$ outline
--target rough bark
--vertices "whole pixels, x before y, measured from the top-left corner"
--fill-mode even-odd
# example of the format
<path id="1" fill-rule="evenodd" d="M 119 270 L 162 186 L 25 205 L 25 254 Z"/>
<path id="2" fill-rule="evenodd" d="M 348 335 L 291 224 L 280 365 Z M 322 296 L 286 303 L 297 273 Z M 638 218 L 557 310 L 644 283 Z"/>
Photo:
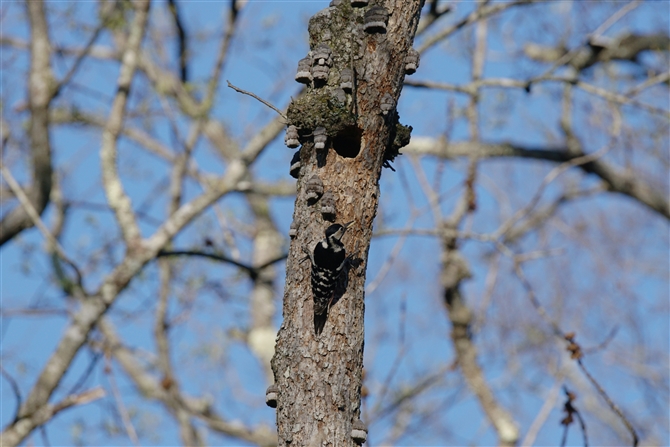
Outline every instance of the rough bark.
<path id="1" fill-rule="evenodd" d="M 404 58 L 412 44 L 423 0 L 389 0 L 378 3 L 391 12 L 386 32 L 373 34 L 362 31 L 363 15 L 370 7 L 354 8 L 346 1 L 317 13 L 310 21 L 310 48 L 326 41 L 334 52 L 328 85 L 308 91 L 305 99 L 289 107 L 289 121 L 300 129 L 303 142 L 301 153 L 302 168 L 298 184 L 294 215 L 298 235 L 292 241 L 287 262 L 287 274 L 283 306 L 283 323 L 279 333 L 272 365 L 278 390 L 277 417 L 279 445 L 304 445 L 353 446 L 352 425 L 360 417 L 360 394 L 362 378 L 364 330 L 364 285 L 368 251 L 379 197 L 379 179 L 385 159 L 396 147 L 398 123 L 395 107 L 386 116 L 381 113 L 380 101 L 387 92 L 398 102 L 404 76 Z M 361 262 L 350 271 L 347 291 L 331 308 L 323 332 L 317 336 L 314 329 L 312 293 L 310 283 L 310 262 L 303 262 L 305 249 L 312 251 L 330 223 L 323 219 L 318 204 L 307 204 L 305 186 L 312 174 L 322 178 L 325 190 L 333 192 L 336 199 L 337 222 L 354 221 L 343 240 L 348 253 L 355 253 Z M 353 67 L 355 73 L 354 100 L 345 110 L 328 100 L 331 91 L 339 86 L 338 75 L 341 70 Z M 326 127 L 329 137 L 326 156 L 318 155 L 309 136 L 316 126 Z"/>

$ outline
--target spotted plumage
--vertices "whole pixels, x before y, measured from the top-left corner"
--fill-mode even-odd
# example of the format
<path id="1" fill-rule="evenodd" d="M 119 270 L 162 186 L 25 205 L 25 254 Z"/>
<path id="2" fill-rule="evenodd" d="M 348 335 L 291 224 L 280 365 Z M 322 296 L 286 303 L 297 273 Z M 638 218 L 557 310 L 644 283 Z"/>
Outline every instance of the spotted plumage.
<path id="1" fill-rule="evenodd" d="M 311 283 L 314 302 L 314 318 L 315 330 L 317 334 L 321 332 L 326 321 L 328 311 L 339 289 L 341 289 L 344 278 L 342 274 L 345 269 L 347 261 L 346 251 L 341 240 L 345 232 L 352 222 L 345 224 L 333 224 L 326 229 L 325 238 L 317 244 L 310 256 L 312 262 L 311 277 Z"/>

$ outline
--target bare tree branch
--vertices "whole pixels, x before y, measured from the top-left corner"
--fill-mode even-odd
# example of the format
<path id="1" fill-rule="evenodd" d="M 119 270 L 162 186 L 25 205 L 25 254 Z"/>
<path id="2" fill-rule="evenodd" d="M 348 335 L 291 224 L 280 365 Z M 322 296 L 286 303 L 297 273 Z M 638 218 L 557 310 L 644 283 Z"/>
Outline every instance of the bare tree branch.
<path id="1" fill-rule="evenodd" d="M 566 146 L 560 147 L 529 147 L 508 143 L 458 142 L 449 142 L 427 138 L 413 138 L 409 145 L 403 148 L 403 153 L 432 155 L 449 159 L 460 157 L 467 157 L 475 155 L 480 158 L 514 157 L 549 161 L 560 163 L 567 163 L 583 155 L 571 154 Z M 665 195 L 654 189 L 636 176 L 619 171 L 604 160 L 595 160 L 576 166 L 586 173 L 593 174 L 601 178 L 607 186 L 610 191 L 628 196 L 670 220 L 670 202 Z"/>
<path id="2" fill-rule="evenodd" d="M 518 0 L 507 3 L 495 3 L 478 8 L 466 17 L 436 34 L 427 38 L 418 46 L 417 50 L 421 53 L 426 51 L 464 27 L 485 18 L 493 16 L 514 7 L 533 3 L 538 0 Z"/>
<path id="3" fill-rule="evenodd" d="M 438 82 L 414 80 L 405 80 L 405 84 L 412 87 L 436 89 L 450 91 L 472 95 L 476 93 L 478 89 L 483 87 L 498 88 L 517 88 L 529 91 L 533 85 L 548 82 L 557 82 L 576 86 L 584 91 L 612 102 L 638 108 L 647 112 L 667 118 L 670 117 L 668 110 L 656 107 L 639 101 L 628 96 L 615 93 L 580 80 L 573 76 L 547 76 L 543 75 L 529 80 L 518 80 L 507 78 L 494 78 L 484 79 L 461 85 L 451 84 Z"/>
<path id="4" fill-rule="evenodd" d="M 471 334 L 471 328 L 473 316 L 463 297 L 461 283 L 471 277 L 470 269 L 457 248 L 457 241 L 450 232 L 445 232 L 442 239 L 443 247 L 441 281 L 444 288 L 444 300 L 452 326 L 451 337 L 460 370 L 464 379 L 470 390 L 476 397 L 484 412 L 497 433 L 499 445 L 504 446 L 515 446 L 519 437 L 519 428 L 513 417 L 496 399 L 485 378 L 484 373 L 477 360 L 477 349 L 472 341 Z M 457 229 L 468 208 L 467 194 L 464 194 L 452 214 L 443 224 L 445 229 Z"/>
<path id="5" fill-rule="evenodd" d="M 76 264 L 68 257 L 64 249 L 42 221 L 37 211 L 33 206 L 27 194 L 23 191 L 18 183 L 14 178 L 11 173 L 4 165 L 0 165 L 0 171 L 5 178 L 12 191 L 17 197 L 27 216 L 40 231 L 44 237 L 56 253 L 58 257 L 67 263 L 75 272 L 77 276 L 77 284 L 81 285 L 82 281 L 82 276 L 80 271 Z"/>
<path id="6" fill-rule="evenodd" d="M 262 264 L 258 266 L 251 266 L 237 261 L 227 256 L 221 254 L 204 252 L 193 250 L 162 250 L 157 253 L 157 258 L 175 256 L 185 256 L 202 257 L 234 265 L 247 272 L 250 277 L 254 280 L 258 277 L 259 273 L 264 269 L 287 258 L 287 254 L 282 254 L 276 257 L 266 261 Z"/>
<path id="7" fill-rule="evenodd" d="M 554 62 L 559 65 L 568 65 L 578 71 L 582 71 L 596 64 L 619 60 L 637 62 L 639 54 L 645 51 L 670 51 L 670 37 L 666 32 L 646 35 L 636 34 L 624 34 L 614 39 L 606 41 L 600 40 L 598 44 L 591 42 L 583 46 L 570 51 L 564 48 L 557 48 L 545 47 L 537 44 L 527 45 L 524 51 L 529 58 L 545 62 Z"/>
<path id="8" fill-rule="evenodd" d="M 117 409 L 121 417 L 124 427 L 129 438 L 136 447 L 140 445 L 138 437 L 127 410 L 124 404 L 117 385 L 115 377 L 110 365 L 106 365 L 105 371 L 108 378 Z"/>
<path id="9" fill-rule="evenodd" d="M 16 405 L 15 415 L 14 420 L 18 417 L 19 412 L 22 402 L 22 398 L 19 386 L 12 376 L 7 372 L 0 363 L 0 373 L 5 379 L 9 384 L 15 397 Z M 5 315 L 5 312 L 2 313 Z"/>
<path id="10" fill-rule="evenodd" d="M 601 396 L 607 403 L 610 408 L 615 412 L 630 433 L 632 438 L 632 446 L 637 447 L 639 440 L 637 432 L 631 423 L 621 410 L 611 399 L 602 387 L 589 372 L 584 365 L 581 358 L 577 358 L 577 362 L 580 368 L 589 381 L 596 389 Z M 584 435 L 586 436 L 585 430 Z"/>
<path id="11" fill-rule="evenodd" d="M 46 404 L 38 409 L 28 417 L 21 417 L 13 422 L 3 430 L 2 435 L 3 446 L 14 446 L 19 444 L 22 439 L 29 435 L 31 431 L 47 422 L 60 412 L 74 406 L 83 405 L 101 398 L 105 396 L 104 390 L 98 387 L 82 393 L 65 397 L 63 400 L 55 404 Z"/>
<path id="12" fill-rule="evenodd" d="M 148 398 L 162 402 L 172 412 L 179 410 L 183 410 L 200 419 L 212 429 L 223 434 L 230 436 L 265 447 L 276 446 L 276 436 L 269 427 L 261 424 L 253 428 L 249 428 L 236 421 L 227 421 L 217 415 L 212 402 L 205 398 L 198 399 L 181 394 L 172 394 L 161 385 L 160 380 L 150 375 L 135 358 L 130 350 L 124 347 L 110 323 L 105 320 L 101 320 L 99 327 L 105 338 L 107 347 L 111 352 L 138 389 Z"/>
<path id="13" fill-rule="evenodd" d="M 177 7 L 176 0 L 168 0 L 168 8 L 173 18 L 177 32 L 178 44 L 178 55 L 181 81 L 185 84 L 188 80 L 188 61 L 187 50 L 188 52 L 187 38 L 184 25 Z"/>
<path id="14" fill-rule="evenodd" d="M 49 107 L 54 93 L 53 86 L 55 82 L 50 63 L 51 49 L 44 3 L 42 0 L 26 1 L 27 13 L 30 25 L 30 67 L 28 97 L 28 102 L 31 114 L 28 133 L 30 143 L 31 163 L 31 184 L 27 191 L 27 198 L 40 216 L 47 206 L 52 185 L 52 169 L 51 148 L 49 124 Z M 33 226 L 34 222 L 25 206 L 18 206 L 5 215 L 0 222 L 0 247 L 22 231 Z"/>
<path id="15" fill-rule="evenodd" d="M 241 89 L 235 86 L 228 81 L 227 80 L 228 87 L 238 92 L 252 97 L 278 113 L 284 120 L 288 120 L 287 119 L 286 115 L 280 110 L 265 100 L 264 100 L 255 94 Z"/>
<path id="16" fill-rule="evenodd" d="M 417 29 L 417 36 L 421 35 L 428 30 L 431 26 L 435 24 L 438 19 L 452 11 L 452 6 L 448 3 L 440 5 L 440 0 L 428 0 L 429 10 L 422 18 Z"/>
<path id="17" fill-rule="evenodd" d="M 124 239 L 128 249 L 133 249 L 139 241 L 141 236 L 129 197 L 125 193 L 117 168 L 117 143 L 122 128 L 132 81 L 141 54 L 140 49 L 147 25 L 150 5 L 150 0 L 140 0 L 137 4 L 136 15 L 130 29 L 127 45 L 122 58 L 122 63 L 117 83 L 117 90 L 105 128 L 102 134 L 102 144 L 100 154 L 103 183 L 107 199 L 111 209 L 113 209 Z"/>

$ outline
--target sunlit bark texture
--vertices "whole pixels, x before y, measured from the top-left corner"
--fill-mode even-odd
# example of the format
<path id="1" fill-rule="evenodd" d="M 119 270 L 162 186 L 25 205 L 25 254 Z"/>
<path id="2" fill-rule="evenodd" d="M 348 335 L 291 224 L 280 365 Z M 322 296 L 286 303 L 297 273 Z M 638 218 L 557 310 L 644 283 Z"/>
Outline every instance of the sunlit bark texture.
<path id="1" fill-rule="evenodd" d="M 324 42 L 332 49 L 332 63 L 326 85 L 313 84 L 305 98 L 289 107 L 289 122 L 300 130 L 303 143 L 301 150 L 301 169 L 293 219 L 298 232 L 290 247 L 283 307 L 283 324 L 279 332 L 273 366 L 278 392 L 277 414 L 279 445 L 355 445 L 351 435 L 353 423 L 359 419 L 364 335 L 364 290 L 366 263 L 379 196 L 379 180 L 383 164 L 402 143 L 398 142 L 409 129 L 399 125 L 394 105 L 400 95 L 405 72 L 405 58 L 412 44 L 423 1 L 393 0 L 379 3 L 389 12 L 387 28 L 371 26 L 370 7 L 356 8 L 345 2 L 321 11 L 310 20 L 309 28 L 311 52 Z M 312 293 L 310 283 L 310 262 L 302 262 L 306 250 L 312 250 L 330 224 L 322 215 L 320 204 L 306 201 L 306 181 L 315 175 L 321 178 L 326 192 L 331 191 L 335 196 L 337 222 L 355 221 L 343 239 L 346 249 L 362 260 L 350 271 L 347 291 L 331 308 L 322 333 L 317 336 L 314 329 Z M 352 93 L 343 104 L 336 96 L 342 70 L 353 69 L 354 79 Z M 329 135 L 325 151 L 315 150 L 311 134 L 316 127 L 325 127 Z"/>

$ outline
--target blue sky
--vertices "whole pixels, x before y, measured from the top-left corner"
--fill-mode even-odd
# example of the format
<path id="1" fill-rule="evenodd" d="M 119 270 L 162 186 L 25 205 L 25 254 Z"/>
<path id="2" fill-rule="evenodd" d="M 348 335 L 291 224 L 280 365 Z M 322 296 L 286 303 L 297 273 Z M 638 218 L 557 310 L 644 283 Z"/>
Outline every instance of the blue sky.
<path id="1" fill-rule="evenodd" d="M 668 352 L 668 224 L 625 197 L 601 195 L 576 201 L 560 212 L 560 222 L 520 242 L 519 249 L 564 248 L 562 255 L 531 264 L 526 268 L 541 299 L 569 329 L 575 324 L 585 347 L 599 344 L 613 326 L 620 329 L 607 350 L 586 359 L 591 370 L 625 409 L 645 408 L 645 381 L 631 378 L 626 369 L 610 367 L 625 351 L 644 359 Z M 248 422 L 274 421 L 274 412 L 262 404 L 266 384 L 256 360 L 244 346 L 229 339 L 226 332 L 249 319 L 246 301 L 249 283 L 230 267 L 200 260 L 181 260 L 197 279 L 219 281 L 226 293 L 223 298 L 197 285 L 181 284 L 182 290 L 192 287 L 197 294 L 191 319 L 171 332 L 182 387 L 191 394 L 213 394 L 223 415 Z M 366 298 L 366 362 L 372 394 L 365 406 L 374 407 L 375 396 L 397 356 L 405 302 L 406 351 L 391 384 L 398 389 L 450 364 L 454 357 L 448 338 L 450 327 L 441 303 L 439 280 L 439 249 L 435 238 L 409 237 L 385 281 Z M 225 79 L 282 107 L 300 90 L 293 80 L 295 64 L 307 51 L 307 18 L 327 5 L 328 1 L 249 1 L 239 20 L 240 35 L 234 39 L 213 112 L 241 146 L 276 113 L 225 87 Z M 484 316 L 491 324 L 475 336 L 488 379 L 522 426 L 523 436 L 555 382 L 538 362 L 527 332 L 515 330 L 517 309 L 526 311 L 518 318 L 529 327 L 546 328 L 529 306 L 520 284 L 512 279 L 510 263 L 501 263 L 503 280 Z M 593 29 L 617 9 L 618 2 L 588 9 L 572 1 L 516 9 L 491 23 L 485 77 L 528 78 L 547 67 L 518 57 L 521 43 L 530 40 L 550 44 L 566 33 L 568 48 L 582 43 L 583 33 Z M 542 145 L 559 136 L 559 84 L 541 84 L 529 95 L 522 91 L 491 89 L 484 91 L 479 113 L 492 120 L 482 127 L 483 140 Z M 2 310 L 28 306 L 67 309 L 73 306 L 52 283 L 50 259 L 40 254 L 43 240 L 34 228 L 3 248 L 0 257 Z M 400 438 L 405 444 L 439 445 L 439 425 L 446 426 L 453 443 L 492 445 L 496 439 L 457 372 L 445 372 L 443 387 L 418 399 L 427 408 L 432 408 L 430 437 Z M 2 364 L 18 380 L 24 397 L 68 322 L 62 315 L 43 317 L 2 317 Z M 473 221 L 473 231 L 488 232 L 498 227 L 503 206 L 492 182 L 508 194 L 515 210 L 527 201 L 552 165 L 531 161 L 497 160 L 482 162 L 478 192 L 480 207 Z M 69 125 L 52 133 L 56 165 L 64 174 L 64 193 L 78 202 L 106 203 L 99 181 L 99 131 Z M 62 243 L 76 260 L 99 250 L 98 261 L 84 283 L 92 290 L 123 251 L 111 214 L 88 208 L 72 211 Z M 121 140 L 119 166 L 132 203 L 154 219 L 141 220 L 143 235 L 150 235 L 166 211 L 165 197 L 153 199 L 164 187 L 169 166 L 127 140 Z M 446 119 L 447 107 L 463 107 L 467 98 L 451 93 L 405 88 L 398 107 L 402 122 L 414 126 L 414 136 L 438 136 L 449 130 L 453 141 L 469 138 L 465 118 Z M 409 218 L 410 203 L 422 211 L 413 227 L 431 229 L 434 223 L 407 156 L 398 158 L 395 172 L 383 172 L 377 227 L 403 228 Z M 152 262 L 116 302 L 111 317 L 126 341 L 139 350 L 155 351 L 151 326 L 158 268 Z M 110 417 L 111 398 L 65 412 L 47 427 L 51 445 L 70 445 L 80 429 L 84 445 L 132 445 L 125 435 L 100 429 Z M 53 106 L 72 105 L 105 115 L 115 88 L 116 63 L 86 62 L 74 81 Z M 470 81 L 468 46 L 473 28 L 467 29 L 423 55 L 416 79 L 455 83 Z M 141 400 L 118 368 L 113 367 L 127 407 L 136 410 L 136 429 L 158 425 L 157 435 L 141 438 L 146 445 L 173 445 L 179 438 L 170 416 L 158 405 Z M 3 116 L 13 125 L 21 125 L 28 116 L 11 112 L 25 97 L 26 54 L 2 49 Z M 181 5 L 186 29 L 195 36 L 220 36 L 228 3 L 190 1 Z M 642 4 L 605 33 L 611 37 L 626 32 L 668 31 L 668 3 Z M 463 288 L 475 307 L 481 304 L 493 246 L 471 241 L 463 243 L 463 251 L 475 275 Z M 433 158 L 420 161 L 432 183 L 440 175 L 447 196 L 442 211 L 448 213 L 460 192 L 466 162 L 456 161 L 440 168 Z M 278 137 L 253 167 L 255 176 L 265 181 L 286 180 L 291 153 Z M 603 103 L 578 92 L 577 131 L 596 150 L 606 136 L 590 120 Z M 61 29 L 67 18 L 94 24 L 95 3 L 49 3 L 52 29 Z M 176 238 L 175 246 L 190 247 L 202 242 L 203 233 L 222 239 L 213 212 L 207 212 Z M 216 39 L 195 42 L 192 47 L 194 85 L 201 87 L 216 53 Z M 1 34 L 27 39 L 27 25 L 20 5 L 4 3 Z M 393 249 L 397 237 L 374 239 L 367 278 L 373 280 Z M 89 366 L 92 356 L 82 351 L 53 399 L 64 396 Z M 554 445 L 560 438 L 560 410 L 556 407 L 538 436 L 537 445 Z M 218 204 L 232 218 L 248 224 L 252 222 L 242 196 L 230 195 Z M 643 152 L 634 154 L 634 163 L 667 188 L 663 164 Z M 280 228 L 287 233 L 293 209 L 292 197 L 272 200 L 272 214 Z M 226 168 L 212 150 L 201 141 L 194 159 L 209 172 L 220 173 Z M 626 106 L 621 111 L 634 130 L 655 124 L 659 119 Z M 585 188 L 596 181 L 571 171 L 545 193 L 550 199 L 570 180 Z M 15 403 L 7 381 L 2 382 L 1 424 L 11 419 Z M 88 31 L 51 32 L 55 44 L 72 45 L 85 41 Z M 153 6 L 152 19 L 159 30 L 170 30 L 165 2 Z M 110 387 L 100 358 L 85 386 Z M 174 136 L 164 121 L 151 127 L 155 137 L 173 148 Z M 388 417 L 372 425 L 371 441 L 379 443 L 391 428 Z M 459 2 L 454 15 L 443 18 L 439 28 L 470 12 L 472 5 Z M 667 109 L 669 101 L 653 90 L 639 98 Z M 499 347 L 509 342 L 524 346 L 516 358 L 507 358 Z M 565 361 L 559 344 L 542 355 L 559 364 Z M 239 445 L 237 441 L 212 434 L 208 441 L 215 445 Z M 145 117 L 133 117 L 134 126 L 162 109 L 155 99 Z M 150 92 L 147 81 L 140 76 L 133 85 L 134 92 Z M 249 239 L 237 236 L 243 258 L 249 256 Z M 19 180 L 27 179 L 24 163 L 11 166 Z M 200 188 L 187 181 L 185 200 L 200 193 Z M 56 74 L 62 75 L 71 61 L 55 59 Z M 588 82 L 608 82 L 603 74 L 594 69 Z M 171 61 L 175 50 L 170 38 L 162 46 Z M 569 443 L 580 444 L 580 433 L 572 426 Z M 589 421 L 593 435 L 604 429 L 593 417 Z M 177 120 L 180 135 L 187 134 L 188 122 Z M 607 159 L 618 162 L 624 150 L 616 150 Z M 654 147 L 651 138 L 640 138 L 642 148 Z M 112 38 L 105 32 L 98 43 L 109 46 Z M 635 68 L 622 63 L 621 71 L 637 75 Z M 667 424 L 655 433 L 668 441 Z M 660 402 L 655 411 L 668 412 L 668 402 Z M 519 382 L 509 382 L 518 362 Z M 37 431 L 30 440 L 38 446 L 43 442 Z M 585 228 L 578 236 L 564 228 Z M 563 22 L 572 24 L 570 32 L 560 29 Z M 172 312 L 184 310 L 180 303 L 173 303 Z M 53 215 L 48 209 L 43 218 L 48 223 Z M 660 144 L 667 155 L 667 136 Z M 423 420 L 415 413 L 412 425 Z M 595 242 L 587 247 L 575 241 Z"/>

